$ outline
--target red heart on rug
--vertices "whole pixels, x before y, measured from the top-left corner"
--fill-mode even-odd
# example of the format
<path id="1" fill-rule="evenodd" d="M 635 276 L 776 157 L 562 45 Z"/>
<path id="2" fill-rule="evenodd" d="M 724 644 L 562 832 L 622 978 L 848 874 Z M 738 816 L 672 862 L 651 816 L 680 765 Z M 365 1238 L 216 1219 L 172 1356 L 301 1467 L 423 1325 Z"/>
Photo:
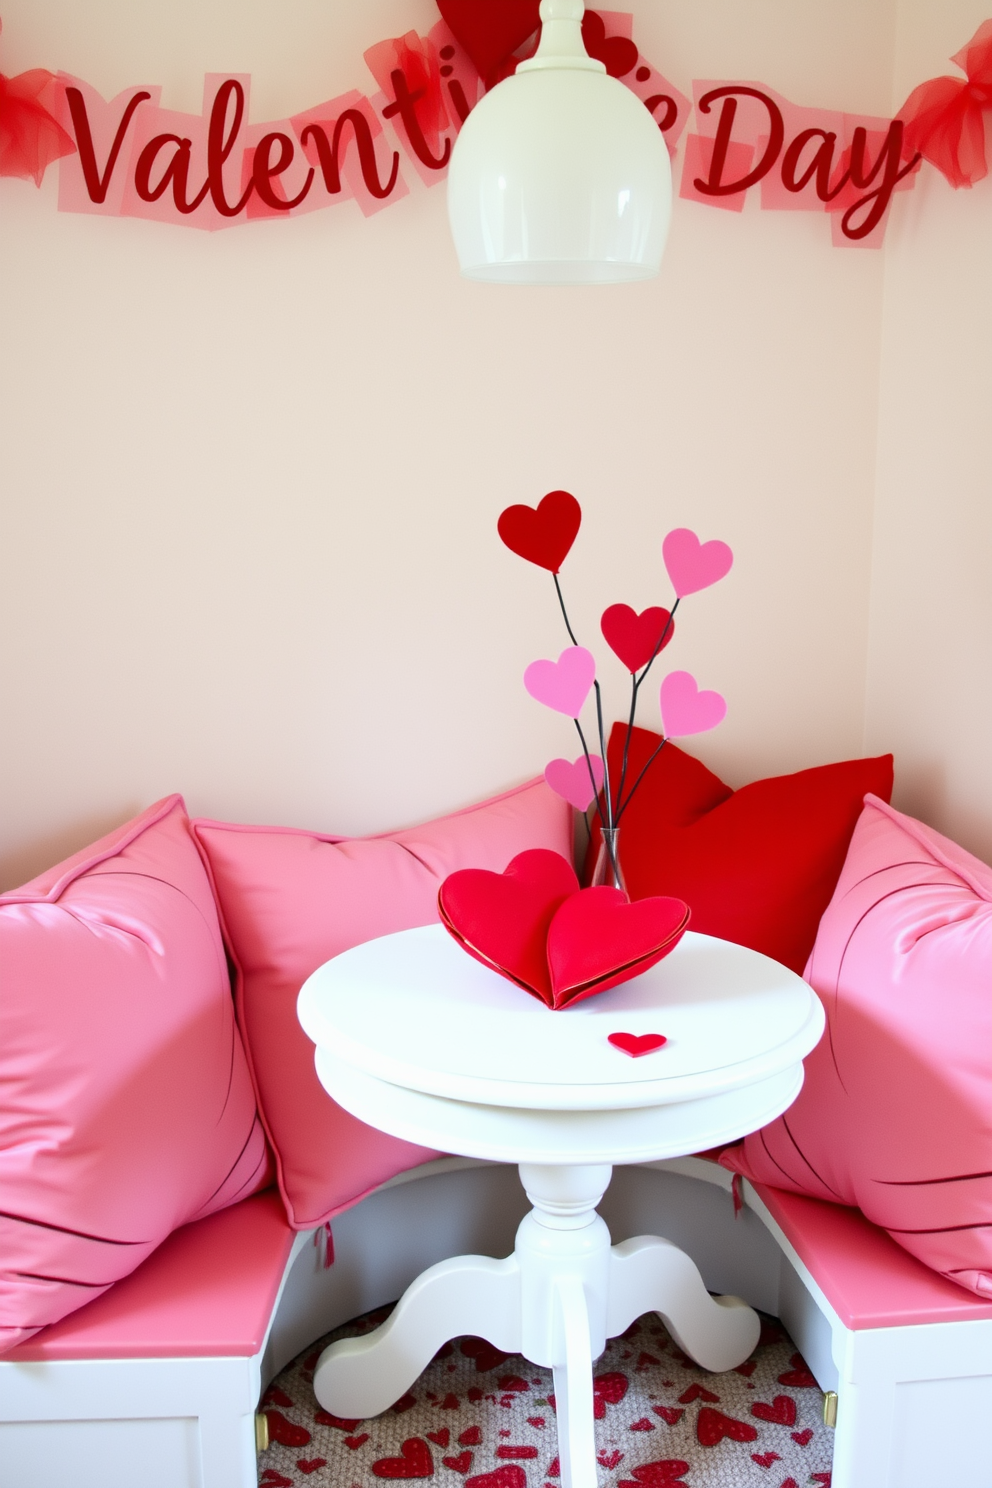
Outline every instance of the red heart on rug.
<path id="1" fill-rule="evenodd" d="M 711 1403 L 719 1403 L 720 1397 L 697 1382 L 690 1385 L 678 1398 L 683 1405 L 699 1400 Z"/>
<path id="2" fill-rule="evenodd" d="M 638 48 L 631 39 L 618 36 L 606 38 L 605 24 L 598 13 L 586 9 L 582 24 L 582 34 L 587 53 L 592 57 L 604 63 L 608 74 L 620 79 L 633 69 L 638 59 Z"/>
<path id="3" fill-rule="evenodd" d="M 526 1460 L 538 1457 L 538 1449 L 532 1445 L 514 1445 L 506 1443 L 497 1447 L 495 1454 L 497 1458 Z"/>
<path id="4" fill-rule="evenodd" d="M 710 1447 L 717 1445 L 724 1437 L 739 1442 L 753 1442 L 757 1437 L 757 1430 L 748 1423 L 735 1419 L 715 1410 L 710 1406 L 702 1406 L 699 1412 L 696 1425 L 697 1438 L 701 1446 Z"/>
<path id="5" fill-rule="evenodd" d="M 610 1404 L 617 1404 L 626 1396 L 629 1386 L 629 1382 L 626 1376 L 620 1372 L 608 1372 L 595 1377 L 593 1381 L 594 1398 Z"/>
<path id="6" fill-rule="evenodd" d="M 401 1446 L 401 1456 L 380 1459 L 372 1464 L 371 1472 L 378 1477 L 393 1479 L 410 1479 L 431 1477 L 434 1472 L 434 1466 L 430 1451 L 425 1441 L 418 1437 L 414 1437 L 403 1442 Z"/>
<path id="7" fill-rule="evenodd" d="M 448 1446 L 450 1439 L 450 1432 L 448 1428 L 443 1428 L 437 1431 L 426 1433 L 428 1439 L 443 1448 Z"/>
<path id="8" fill-rule="evenodd" d="M 682 1476 L 689 1471 L 689 1463 L 675 1459 L 663 1459 L 640 1465 L 632 1469 L 634 1480 L 624 1480 L 617 1484 L 617 1488 L 686 1488 L 685 1484 L 681 1482 Z"/>
<path id="9" fill-rule="evenodd" d="M 752 1459 L 756 1464 L 765 1469 L 769 1469 L 774 1461 L 781 1460 L 779 1454 L 772 1452 L 758 1454 L 751 1454 Z"/>
<path id="10" fill-rule="evenodd" d="M 813 1436 L 813 1429 L 807 1428 L 801 1431 L 791 1433 L 792 1440 L 802 1447 L 806 1447 Z"/>
<path id="11" fill-rule="evenodd" d="M 608 1042 L 632 1057 L 640 1057 L 663 1047 L 667 1042 L 667 1038 L 663 1035 L 651 1033 L 640 1035 L 621 1032 L 608 1034 Z M 651 1363 L 660 1362 L 646 1355 L 641 1355 Z M 643 1367 L 639 1361 L 637 1368 Z"/>
<path id="12" fill-rule="evenodd" d="M 734 1368 L 735 1372 L 745 1377 L 749 1377 L 753 1373 L 757 1366 L 755 1360 L 750 1360 Z"/>
<path id="13" fill-rule="evenodd" d="M 798 1485 L 794 1479 L 790 1477 L 783 1482 L 780 1486 L 780 1488 L 798 1488 Z"/>
<path id="14" fill-rule="evenodd" d="M 481 1444 L 482 1440 L 482 1433 L 480 1427 L 476 1425 L 468 1428 L 460 1434 L 458 1440 L 460 1445 L 467 1446 L 473 1446 Z"/>
<path id="15" fill-rule="evenodd" d="M 529 1417 L 528 1416 L 527 1421 L 532 1427 L 539 1428 L 543 1428 L 546 1424 L 546 1418 L 539 1416 Z"/>
<path id="16" fill-rule="evenodd" d="M 507 1464 L 492 1472 L 466 1479 L 465 1488 L 527 1488 L 527 1479 L 524 1469 L 514 1464 Z"/>
<path id="17" fill-rule="evenodd" d="M 464 1449 L 460 1454 L 453 1456 L 446 1456 L 442 1459 L 443 1465 L 463 1475 L 469 1471 L 473 1458 L 473 1452 Z"/>
<path id="18" fill-rule="evenodd" d="M 629 671 L 635 673 L 648 664 L 659 650 L 665 649 L 673 637 L 674 628 L 669 611 L 662 607 L 647 608 L 639 614 L 626 604 L 615 604 L 605 610 L 601 618 L 601 631 L 611 649 Z"/>
<path id="19" fill-rule="evenodd" d="M 327 1464 L 327 1459 L 321 1458 L 313 1459 L 298 1459 L 296 1465 L 298 1469 L 306 1475 L 311 1474 Z"/>
<path id="20" fill-rule="evenodd" d="M 265 1488 L 293 1488 L 292 1480 L 284 1476 L 274 1469 L 266 1469 L 260 1479 L 260 1484 Z"/>
<path id="21" fill-rule="evenodd" d="M 789 1387 L 798 1388 L 818 1388 L 817 1382 L 800 1354 L 796 1353 L 790 1357 L 791 1370 L 778 1376 L 778 1382 Z"/>
<path id="22" fill-rule="evenodd" d="M 620 1450 L 615 1450 L 608 1452 L 604 1451 L 597 1452 L 597 1460 L 599 1464 L 608 1470 L 615 1468 L 623 1459 L 624 1454 Z"/>
<path id="23" fill-rule="evenodd" d="M 459 870 L 443 881 L 438 896 L 439 915 L 446 928 L 469 954 L 550 1005 L 552 997 L 547 958 L 547 941 L 550 923 L 561 904 L 578 890 L 578 880 L 570 864 L 559 854 L 543 848 L 517 854 L 502 874 L 480 869 Z M 480 1370 L 490 1368 L 509 1357 L 493 1350 L 494 1364 L 476 1364 Z"/>
<path id="24" fill-rule="evenodd" d="M 669 1407 L 662 1405 L 655 1405 L 651 1408 L 658 1415 L 669 1425 L 676 1425 L 684 1414 L 684 1410 L 680 1408 Z"/>
<path id="25" fill-rule="evenodd" d="M 353 1432 L 356 1426 L 360 1424 L 359 1418 L 341 1418 L 323 1410 L 318 1410 L 314 1418 L 317 1424 L 326 1425 L 347 1432 Z"/>
<path id="26" fill-rule="evenodd" d="M 369 1433 L 363 1433 L 359 1435 L 349 1435 L 344 1438 L 344 1443 L 348 1449 L 353 1451 L 358 1449 L 366 1442 L 370 1439 Z"/>
<path id="27" fill-rule="evenodd" d="M 641 1432 L 651 1431 L 656 1429 L 654 1423 L 652 1423 L 645 1417 L 643 1417 L 630 1425 L 628 1429 L 632 1431 Z"/>
<path id="28" fill-rule="evenodd" d="M 487 4 L 474 0 L 438 0 L 438 9 L 453 34 L 470 58 L 482 78 L 487 79 L 504 59 L 519 48 L 540 25 L 539 0 L 493 0 Z"/>
<path id="29" fill-rule="evenodd" d="M 408 1392 L 390 1407 L 391 1411 L 397 1414 L 402 1413 L 414 1407 L 417 1403 L 416 1397 L 412 1393 Z"/>
<path id="30" fill-rule="evenodd" d="M 771 1405 L 759 1402 L 751 1406 L 751 1414 L 757 1418 L 769 1423 L 790 1426 L 795 1424 L 797 1413 L 795 1401 L 790 1397 L 783 1395 L 776 1395 Z"/>
<path id="31" fill-rule="evenodd" d="M 511 1392 L 526 1392 L 530 1388 L 526 1380 L 516 1375 L 510 1375 L 499 1378 L 498 1382 L 499 1390 Z"/>
<path id="32" fill-rule="evenodd" d="M 294 1404 L 293 1400 L 279 1387 L 272 1385 L 266 1392 L 263 1401 L 263 1407 L 270 1405 L 286 1408 L 292 1408 Z"/>
<path id="33" fill-rule="evenodd" d="M 647 898 L 631 903 L 621 889 L 601 887 L 582 890 L 563 901 L 552 917 L 547 938 L 547 957 L 554 1007 L 559 1009 L 583 997 L 606 990 L 649 969 L 671 951 L 681 938 L 689 922 L 689 910 L 682 900 L 665 897 Z"/>
<path id="34" fill-rule="evenodd" d="M 578 533 L 581 522 L 581 506 L 569 492 L 559 490 L 550 492 L 541 500 L 536 509 L 520 504 L 507 507 L 498 518 L 498 533 L 505 545 L 524 559 L 557 574 Z M 506 3 L 509 9 L 510 0 L 501 0 L 501 4 Z M 479 0 L 469 0 L 474 6 Z"/>
<path id="35" fill-rule="evenodd" d="M 303 1447 L 311 1441 L 311 1434 L 306 1429 L 291 1422 L 277 1410 L 265 1410 L 270 1442 L 290 1447 Z"/>

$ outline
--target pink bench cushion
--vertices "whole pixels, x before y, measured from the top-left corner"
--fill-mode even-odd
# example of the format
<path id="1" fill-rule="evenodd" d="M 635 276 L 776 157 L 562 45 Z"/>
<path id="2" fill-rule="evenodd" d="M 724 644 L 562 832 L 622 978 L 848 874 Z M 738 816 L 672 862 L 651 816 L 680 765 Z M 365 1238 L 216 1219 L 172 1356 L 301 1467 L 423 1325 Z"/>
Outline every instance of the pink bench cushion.
<path id="1" fill-rule="evenodd" d="M 977 1294 L 992 1299 L 992 869 L 931 829 L 868 796 L 832 901 L 823 916 L 806 975 L 826 1006 L 828 1031 L 806 1062 L 805 1086 L 789 1112 L 746 1140 L 731 1161 L 747 1176 L 816 1198 L 857 1206 L 914 1257 Z"/>
<path id="2" fill-rule="evenodd" d="M 992 1318 L 992 1302 L 981 1300 L 914 1259 L 878 1227 L 868 1222 L 858 1210 L 797 1195 L 756 1182 L 754 1188 L 844 1323 L 852 1330 L 922 1324 L 944 1323 Z"/>
<path id="3" fill-rule="evenodd" d="M 134 1272 L 91 1303 L 15 1348 L 6 1357 L 10 1361 L 225 1356 L 251 1356 L 260 1352 L 295 1236 L 288 1224 L 279 1194 L 273 1189 L 176 1231 Z"/>
<path id="4" fill-rule="evenodd" d="M 216 909 L 180 796 L 173 796 L 34 881 L 0 897 L 0 1353 L 81 1306 L 134 1270 L 176 1227 L 225 1207 L 271 1183 L 271 1168 L 238 1029 Z"/>
<path id="5" fill-rule="evenodd" d="M 326 1221 L 383 1181 L 438 1154 L 375 1130 L 343 1110 L 322 1090 L 314 1069 L 314 1049 L 298 1023 L 295 1004 L 303 981 L 325 961 L 362 941 L 435 921 L 439 884 L 449 872 L 472 866 L 502 871 L 513 856 L 527 848 L 544 847 L 571 856 L 572 812 L 542 781 L 532 782 L 484 803 L 418 827 L 370 839 L 347 839 L 297 830 L 197 821 L 192 825 L 210 871 L 230 952 L 237 970 L 237 1006 L 262 1115 L 277 1158 L 280 1185 L 292 1225 L 306 1229 Z"/>

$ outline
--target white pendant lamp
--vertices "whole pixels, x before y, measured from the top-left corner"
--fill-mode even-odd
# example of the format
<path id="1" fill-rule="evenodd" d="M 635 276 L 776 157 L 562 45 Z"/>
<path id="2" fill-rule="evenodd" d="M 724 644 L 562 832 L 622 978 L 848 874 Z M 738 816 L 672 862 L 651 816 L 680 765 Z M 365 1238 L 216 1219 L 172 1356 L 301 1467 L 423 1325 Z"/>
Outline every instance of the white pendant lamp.
<path id="1" fill-rule="evenodd" d="M 649 278 L 658 273 L 671 215 L 671 167 L 662 132 L 642 102 L 585 50 L 581 32 L 584 0 L 541 0 L 541 39 L 537 53 L 481 98 L 464 123 L 453 150 L 449 168 L 448 201 L 450 224 L 463 276 L 495 283 L 530 284 L 612 283 Z"/>

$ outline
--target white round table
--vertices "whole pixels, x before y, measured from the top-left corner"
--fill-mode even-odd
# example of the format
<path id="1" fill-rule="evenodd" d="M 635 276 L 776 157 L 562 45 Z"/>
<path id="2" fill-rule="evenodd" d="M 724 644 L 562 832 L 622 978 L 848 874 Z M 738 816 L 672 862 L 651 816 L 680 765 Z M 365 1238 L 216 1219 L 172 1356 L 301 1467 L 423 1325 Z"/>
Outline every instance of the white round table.
<path id="1" fill-rule="evenodd" d="M 672 954 L 636 979 L 557 1013 L 465 954 L 440 925 L 365 942 L 322 966 L 300 990 L 299 1021 L 316 1046 L 316 1072 L 327 1091 L 348 1111 L 380 1130 L 446 1152 L 516 1163 L 533 1208 L 519 1226 L 513 1255 L 503 1260 L 464 1255 L 432 1266 L 410 1286 L 386 1323 L 365 1338 L 342 1341 L 323 1351 L 313 1381 L 319 1404 L 341 1417 L 375 1417 L 403 1394 L 446 1340 L 472 1334 L 554 1371 L 563 1488 L 596 1488 L 591 1365 L 611 1338 L 646 1311 L 657 1311 L 684 1352 L 711 1371 L 733 1368 L 752 1352 L 760 1330 L 757 1315 L 740 1299 L 710 1297 L 691 1258 L 663 1239 L 639 1236 L 614 1247 L 597 1207 L 615 1166 L 702 1151 L 755 1130 L 787 1109 L 802 1087 L 802 1060 L 825 1028 L 822 1006 L 805 981 L 766 957 L 724 941 L 688 932 Z M 611 1033 L 664 1035 L 665 1046 L 634 1058 L 608 1041 Z"/>

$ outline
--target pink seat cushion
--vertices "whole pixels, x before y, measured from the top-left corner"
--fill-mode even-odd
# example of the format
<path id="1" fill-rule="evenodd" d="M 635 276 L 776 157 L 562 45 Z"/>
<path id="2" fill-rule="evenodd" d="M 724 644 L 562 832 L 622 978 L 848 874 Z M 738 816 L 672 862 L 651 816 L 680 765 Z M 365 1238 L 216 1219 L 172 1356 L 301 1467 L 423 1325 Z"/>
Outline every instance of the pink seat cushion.
<path id="1" fill-rule="evenodd" d="M 296 1019 L 296 1000 L 303 982 L 322 963 L 359 942 L 436 920 L 438 887 L 448 873 L 472 866 L 502 871 L 513 856 L 527 848 L 546 847 L 571 856 L 572 810 L 539 780 L 477 806 L 418 827 L 368 839 L 346 839 L 296 830 L 195 821 L 194 830 L 209 866 L 231 955 L 237 970 L 237 1004 L 260 1107 L 276 1155 L 280 1185 L 291 1222 L 300 1229 L 323 1223 L 385 1180 L 438 1154 L 377 1131 L 344 1111 L 322 1089 L 314 1071 L 314 1049 Z"/>
<path id="2" fill-rule="evenodd" d="M 858 1210 L 804 1197 L 757 1183 L 756 1191 L 847 1327 L 859 1329 L 951 1322 L 992 1318 L 992 1301 L 979 1299 L 914 1259 L 894 1243 L 884 1230 L 868 1222 Z"/>
<path id="3" fill-rule="evenodd" d="M 10 1361 L 223 1356 L 250 1356 L 260 1352 L 294 1238 L 277 1191 L 273 1188 L 219 1213 L 178 1229 L 135 1271 L 97 1299 L 18 1346 L 6 1356 Z"/>
<path id="4" fill-rule="evenodd" d="M 722 1159 L 748 1176 L 794 1192 L 858 1207 L 912 1256 L 980 1296 L 992 1298 L 992 869 L 927 827 L 869 795 L 833 898 L 822 920 L 806 975 L 825 1003 L 828 1031 L 806 1062 L 805 1086 L 789 1111 Z"/>
<path id="5" fill-rule="evenodd" d="M 175 1228 L 232 1204 L 271 1181 L 271 1169 L 234 1013 L 216 909 L 180 797 L 174 795 L 70 860 L 0 899 L 0 1352 L 74 1310 L 135 1269 Z"/>

